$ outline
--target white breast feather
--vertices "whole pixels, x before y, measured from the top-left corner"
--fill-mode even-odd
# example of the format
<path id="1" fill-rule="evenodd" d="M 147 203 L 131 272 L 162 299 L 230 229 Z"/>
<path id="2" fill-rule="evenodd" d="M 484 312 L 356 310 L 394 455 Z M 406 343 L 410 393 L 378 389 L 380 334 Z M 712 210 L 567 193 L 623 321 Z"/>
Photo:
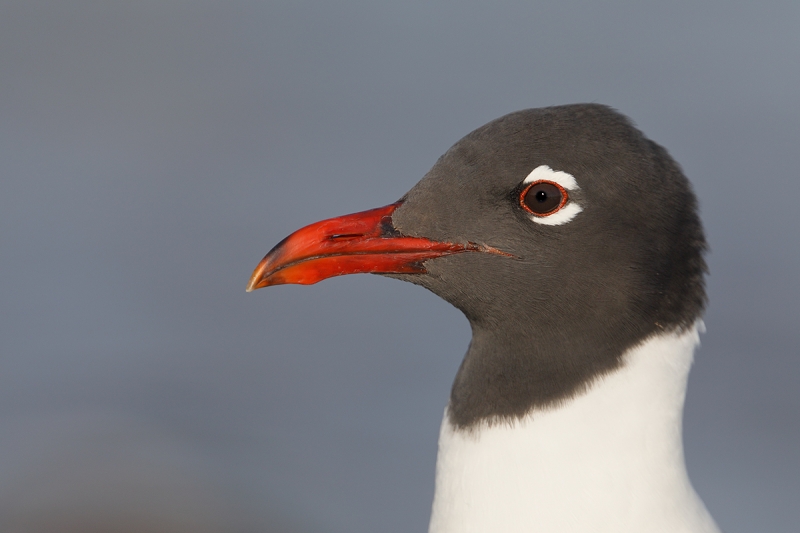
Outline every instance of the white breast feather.
<path id="1" fill-rule="evenodd" d="M 435 495 L 429 533 L 719 533 L 716 525 L 692 487 L 685 468 L 682 441 L 682 413 L 688 373 L 698 339 L 697 326 L 686 333 L 659 335 L 625 353 L 623 367 L 597 380 L 587 391 L 556 408 L 536 412 L 513 424 L 484 425 L 471 431 L 455 430 L 445 414 L 440 436 Z"/>

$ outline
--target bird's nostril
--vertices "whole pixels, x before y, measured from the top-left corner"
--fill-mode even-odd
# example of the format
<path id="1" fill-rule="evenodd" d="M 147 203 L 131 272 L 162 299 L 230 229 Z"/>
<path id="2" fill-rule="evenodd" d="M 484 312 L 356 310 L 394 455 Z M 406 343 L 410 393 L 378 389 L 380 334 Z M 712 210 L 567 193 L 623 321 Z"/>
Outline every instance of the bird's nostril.
<path id="1" fill-rule="evenodd" d="M 355 233 L 350 233 L 348 234 L 336 234 L 329 236 L 329 240 L 335 240 L 340 241 L 347 240 L 351 240 L 363 237 L 363 234 Z"/>

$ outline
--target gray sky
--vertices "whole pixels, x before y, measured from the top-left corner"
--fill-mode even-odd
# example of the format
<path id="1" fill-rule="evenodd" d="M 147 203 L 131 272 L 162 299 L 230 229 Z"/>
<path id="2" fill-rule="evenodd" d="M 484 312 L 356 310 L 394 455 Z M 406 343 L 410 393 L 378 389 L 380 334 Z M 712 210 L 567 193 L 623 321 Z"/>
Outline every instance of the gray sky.
<path id="1" fill-rule="evenodd" d="M 286 286 L 245 294 L 247 277 L 266 251 L 289 232 L 319 219 L 392 203 L 409 189 L 453 142 L 489 120 L 518 109 L 584 101 L 610 104 L 629 116 L 678 160 L 696 187 L 711 248 L 707 329 L 690 382 L 685 423 L 689 474 L 725 532 L 796 532 L 800 519 L 800 238 L 798 150 L 800 146 L 800 2 L 780 2 L 396 2 L 0 1 L 0 520 L 32 532 L 43 512 L 95 516 L 99 505 L 110 518 L 138 513 L 148 520 L 240 531 L 396 532 L 425 531 L 429 514 L 438 427 L 452 378 L 469 341 L 468 323 L 456 310 L 420 288 L 376 276 L 347 276 L 308 287 Z"/>

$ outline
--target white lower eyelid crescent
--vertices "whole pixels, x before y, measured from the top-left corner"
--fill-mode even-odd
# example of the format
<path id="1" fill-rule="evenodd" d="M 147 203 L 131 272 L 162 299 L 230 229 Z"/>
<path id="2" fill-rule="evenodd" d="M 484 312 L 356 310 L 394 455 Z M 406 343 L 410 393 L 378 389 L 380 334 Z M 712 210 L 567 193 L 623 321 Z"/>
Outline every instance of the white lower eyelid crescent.
<path id="1" fill-rule="evenodd" d="M 581 206 L 573 202 L 569 202 L 563 208 L 551 215 L 542 217 L 530 215 L 531 220 L 539 224 L 548 225 L 559 225 L 564 224 L 570 221 L 583 210 Z"/>

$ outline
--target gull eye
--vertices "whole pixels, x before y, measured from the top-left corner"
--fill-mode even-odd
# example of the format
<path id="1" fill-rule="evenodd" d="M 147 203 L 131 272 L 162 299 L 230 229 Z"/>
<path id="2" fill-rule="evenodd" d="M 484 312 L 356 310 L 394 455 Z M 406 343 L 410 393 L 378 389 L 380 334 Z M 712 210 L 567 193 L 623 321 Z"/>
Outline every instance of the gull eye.
<path id="1" fill-rule="evenodd" d="M 520 193 L 520 205 L 527 211 L 535 216 L 544 217 L 551 215 L 557 212 L 567 203 L 568 195 L 566 189 L 557 183 L 550 181 L 540 180 L 530 184 Z"/>

